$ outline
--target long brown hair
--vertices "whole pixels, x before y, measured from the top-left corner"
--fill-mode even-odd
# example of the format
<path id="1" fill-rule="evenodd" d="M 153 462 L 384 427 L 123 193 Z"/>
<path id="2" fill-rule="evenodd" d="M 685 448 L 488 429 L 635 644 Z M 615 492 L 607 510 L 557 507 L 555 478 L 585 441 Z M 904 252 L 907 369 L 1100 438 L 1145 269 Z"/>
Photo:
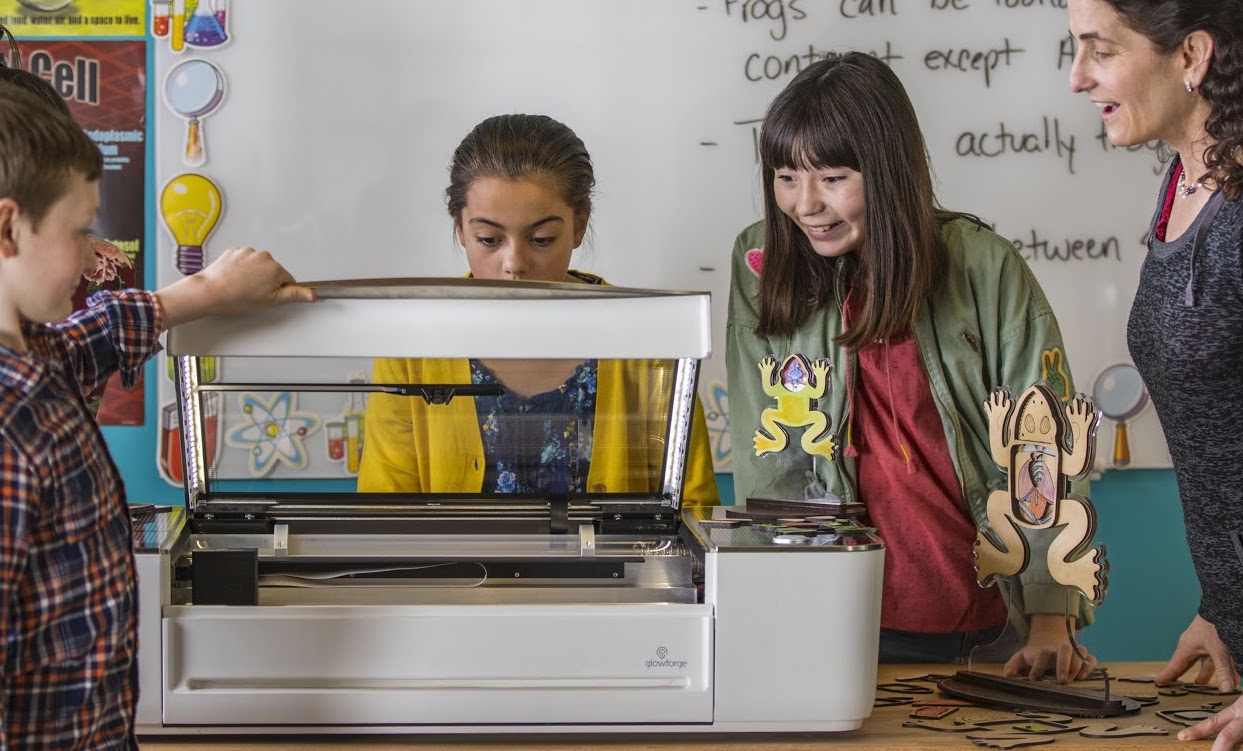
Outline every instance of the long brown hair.
<path id="1" fill-rule="evenodd" d="M 1216 142 L 1204 153 L 1207 173 L 1230 201 L 1243 197 L 1243 51 L 1243 3 L 1232 0 L 1104 0 L 1119 13 L 1126 25 L 1149 40 L 1161 55 L 1172 55 L 1193 31 L 1205 31 L 1214 39 L 1214 49 L 1207 73 L 1198 90 L 1211 107 L 1205 125 L 1206 133 Z"/>
<path id="2" fill-rule="evenodd" d="M 923 306 L 946 274 L 946 252 L 937 230 L 941 222 L 958 215 L 942 212 L 936 205 L 926 147 L 914 109 L 899 79 L 886 64 L 865 53 L 831 54 L 802 70 L 770 104 L 761 130 L 760 143 L 766 224 L 764 268 L 761 276 L 758 332 L 762 335 L 791 335 L 826 304 L 841 304 L 835 290 L 850 285 L 856 309 L 850 329 L 834 339 L 840 345 L 853 348 L 909 330 Z M 861 173 L 865 192 L 865 234 L 861 247 L 838 259 L 816 255 L 804 233 L 776 204 L 773 180 L 777 169 L 822 169 L 842 166 Z"/>

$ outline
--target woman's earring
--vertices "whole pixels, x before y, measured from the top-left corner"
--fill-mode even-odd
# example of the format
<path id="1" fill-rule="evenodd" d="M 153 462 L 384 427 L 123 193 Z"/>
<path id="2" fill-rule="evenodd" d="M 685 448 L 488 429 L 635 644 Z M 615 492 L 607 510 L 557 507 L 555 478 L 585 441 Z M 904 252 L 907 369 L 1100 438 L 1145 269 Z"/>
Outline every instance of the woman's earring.
<path id="1" fill-rule="evenodd" d="M 1186 91 L 1189 93 L 1194 93 L 1194 86 L 1189 82 L 1191 81 L 1186 81 L 1188 82 L 1185 82 Z"/>

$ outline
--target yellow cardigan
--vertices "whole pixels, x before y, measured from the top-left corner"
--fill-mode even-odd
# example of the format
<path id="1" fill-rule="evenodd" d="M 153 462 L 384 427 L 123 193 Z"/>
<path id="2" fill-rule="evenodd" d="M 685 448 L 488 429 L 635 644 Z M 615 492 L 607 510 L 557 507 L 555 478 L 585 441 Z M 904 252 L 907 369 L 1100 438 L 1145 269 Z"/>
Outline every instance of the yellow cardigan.
<path id="1" fill-rule="evenodd" d="M 364 451 L 358 477 L 359 492 L 481 493 L 485 467 L 485 458 L 474 399 L 460 396 L 443 405 L 428 405 L 422 398 L 377 393 L 370 395 L 366 409 Z M 667 403 L 673 372 L 673 362 L 655 361 L 599 360 L 598 364 L 596 410 L 587 491 L 594 493 L 657 493 L 664 456 Z M 374 361 L 373 383 L 441 383 L 470 384 L 469 362 L 464 359 L 382 359 Z M 696 399 L 682 501 L 684 507 L 719 504 L 704 413 Z M 663 396 L 663 404 L 652 403 Z"/>

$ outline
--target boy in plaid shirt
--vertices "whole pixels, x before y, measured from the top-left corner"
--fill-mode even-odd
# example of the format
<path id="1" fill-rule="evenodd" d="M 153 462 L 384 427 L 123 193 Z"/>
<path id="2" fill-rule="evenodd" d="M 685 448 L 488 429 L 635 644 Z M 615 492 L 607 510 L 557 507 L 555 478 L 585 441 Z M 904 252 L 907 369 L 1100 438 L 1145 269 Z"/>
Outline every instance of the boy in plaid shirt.
<path id="1" fill-rule="evenodd" d="M 88 234 L 99 204 L 100 151 L 72 119 L 17 87 L 0 85 L 0 751 L 24 749 L 132 749 L 136 689 L 136 585 L 123 483 L 83 396 L 118 370 L 126 386 L 132 386 L 145 360 L 158 350 L 157 337 L 165 328 L 205 315 L 242 312 L 272 303 L 314 300 L 313 291 L 301 286 L 267 254 L 249 248 L 231 249 L 212 265 L 155 293 L 138 290 L 93 295 L 86 309 L 70 316 L 72 296 L 82 276 L 96 263 Z"/>

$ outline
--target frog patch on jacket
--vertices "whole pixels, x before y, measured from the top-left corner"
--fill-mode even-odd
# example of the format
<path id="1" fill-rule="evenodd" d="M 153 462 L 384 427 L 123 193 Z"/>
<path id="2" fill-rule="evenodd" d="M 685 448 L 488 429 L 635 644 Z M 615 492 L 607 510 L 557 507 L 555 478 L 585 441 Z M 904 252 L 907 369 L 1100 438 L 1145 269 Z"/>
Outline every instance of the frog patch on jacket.
<path id="1" fill-rule="evenodd" d="M 812 401 L 823 398 L 828 390 L 828 378 L 833 366 L 827 359 L 819 358 L 810 362 L 804 355 L 789 354 L 782 362 L 779 369 L 775 356 L 767 356 L 758 363 L 764 394 L 776 400 L 776 405 L 764 409 L 760 416 L 760 427 L 755 431 L 753 440 L 756 457 L 785 450 L 789 444 L 788 428 L 805 427 L 799 444 L 807 454 L 833 459 L 836 451 L 834 436 L 830 433 L 828 416 L 811 405 Z"/>

